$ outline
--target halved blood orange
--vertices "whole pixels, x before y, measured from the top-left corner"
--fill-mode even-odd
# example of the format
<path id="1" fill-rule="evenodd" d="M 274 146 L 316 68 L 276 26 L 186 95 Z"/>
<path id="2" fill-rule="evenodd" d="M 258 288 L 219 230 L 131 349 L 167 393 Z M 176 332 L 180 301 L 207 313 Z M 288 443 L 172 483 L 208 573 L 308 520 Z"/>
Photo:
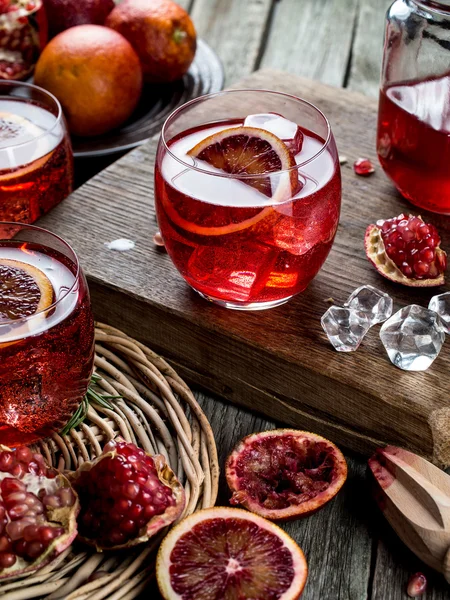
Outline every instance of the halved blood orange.
<path id="1" fill-rule="evenodd" d="M 251 127 L 235 127 L 223 130 L 207 137 L 191 149 L 187 154 L 195 158 L 204 161 L 225 173 L 244 176 L 239 180 L 255 188 L 264 195 L 270 198 L 273 204 L 287 200 L 293 196 L 299 189 L 298 173 L 295 169 L 288 171 L 296 165 L 294 156 L 283 141 L 273 134 L 265 130 Z M 180 194 L 179 202 L 175 196 L 169 200 L 162 198 L 165 209 L 171 221 L 187 231 L 201 235 L 215 236 L 238 232 L 253 226 L 274 211 L 272 207 L 250 207 L 213 205 L 191 199 L 188 204 Z M 275 177 L 269 175 L 282 171 Z M 260 177 L 266 173 L 268 177 Z"/>
<path id="2" fill-rule="evenodd" d="M 30 316 L 48 308 L 54 302 L 54 292 L 52 284 L 46 275 L 39 269 L 22 261 L 0 258 L 0 321 L 14 320 Z"/>
<path id="3" fill-rule="evenodd" d="M 156 571 L 159 588 L 165 600 L 269 600 L 295 600 L 300 597 L 306 582 L 308 570 L 306 559 L 301 549 L 282 529 L 261 517 L 240 509 L 221 507 L 215 507 L 194 513 L 179 523 L 165 538 L 158 553 Z"/>

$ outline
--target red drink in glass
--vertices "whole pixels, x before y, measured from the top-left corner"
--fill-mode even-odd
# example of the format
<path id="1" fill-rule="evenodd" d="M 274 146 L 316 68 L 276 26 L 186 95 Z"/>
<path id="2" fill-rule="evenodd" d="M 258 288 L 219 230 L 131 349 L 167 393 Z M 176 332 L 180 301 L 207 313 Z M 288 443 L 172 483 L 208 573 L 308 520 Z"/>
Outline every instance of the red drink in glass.
<path id="1" fill-rule="evenodd" d="M 338 225 L 341 195 L 340 169 L 335 144 L 325 118 L 312 106 L 292 97 L 269 92 L 260 92 L 281 103 L 285 99 L 291 105 L 290 118 L 295 104 L 317 117 L 317 121 L 303 119 L 311 128 L 301 125 L 301 113 L 295 126 L 302 141 L 300 150 L 293 139 L 285 140 L 291 149 L 296 165 L 288 172 L 271 173 L 264 176 L 230 176 L 200 160 L 193 162 L 187 152 L 209 136 L 244 125 L 245 117 L 214 121 L 182 130 L 159 146 L 155 172 L 155 193 L 158 223 L 168 252 L 177 268 L 188 283 L 203 296 L 227 307 L 243 309 L 260 309 L 279 305 L 303 290 L 318 272 L 330 251 Z M 291 179 L 289 192 L 280 195 L 278 182 Z M 258 122 L 259 115 L 251 115 L 250 122 Z M 163 137 L 170 126 L 170 116 L 163 131 Z M 235 94 L 256 95 L 260 93 L 246 91 Z M 225 92 L 220 98 L 236 92 Z M 278 190 L 272 194 L 266 190 Z"/>
<path id="2" fill-rule="evenodd" d="M 444 214 L 450 214 L 450 74 L 443 76 L 387 86 L 380 94 L 377 147 L 380 162 L 384 170 L 394 183 L 402 195 L 420 208 Z"/>
<path id="3" fill-rule="evenodd" d="M 4 220 L 31 223 L 47 212 L 62 200 L 72 191 L 73 181 L 73 161 L 70 141 L 59 104 L 55 98 L 40 88 L 26 84 L 0 81 L 0 220 Z"/>
<path id="4" fill-rule="evenodd" d="M 87 286 L 74 252 L 59 238 L 38 228 L 0 224 L 0 441 L 12 447 L 33 442 L 61 429 L 75 411 L 86 391 L 92 374 L 94 350 L 94 327 Z M 49 293 L 51 293 L 42 310 L 42 298 Z"/>

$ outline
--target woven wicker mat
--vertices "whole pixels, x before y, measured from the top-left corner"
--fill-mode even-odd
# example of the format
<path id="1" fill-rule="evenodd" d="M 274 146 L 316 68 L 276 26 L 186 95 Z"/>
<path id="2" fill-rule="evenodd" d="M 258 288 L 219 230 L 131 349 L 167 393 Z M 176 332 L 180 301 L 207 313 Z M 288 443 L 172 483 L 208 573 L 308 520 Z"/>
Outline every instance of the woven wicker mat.
<path id="1" fill-rule="evenodd" d="M 186 489 L 186 506 L 183 517 L 200 509 L 213 506 L 217 495 L 219 470 L 216 447 L 210 424 L 187 385 L 164 360 L 148 348 L 118 330 L 97 322 L 95 370 L 102 377 L 96 384 L 97 392 L 122 398 L 111 400 L 113 411 L 94 402 L 90 405 L 85 421 L 64 436 L 56 434 L 50 439 L 40 443 L 37 448 L 44 456 L 47 462 L 62 470 L 74 471 L 82 462 L 99 456 L 105 443 L 117 435 L 135 443 L 150 453 L 163 453 Z M 166 531 L 149 542 L 128 551 L 97 553 L 75 543 L 48 565 L 32 575 L 4 583 L 0 586 L 0 600 L 25 600 L 33 598 L 44 598 L 48 600 L 131 600 L 139 595 L 154 577 L 154 553 Z"/>

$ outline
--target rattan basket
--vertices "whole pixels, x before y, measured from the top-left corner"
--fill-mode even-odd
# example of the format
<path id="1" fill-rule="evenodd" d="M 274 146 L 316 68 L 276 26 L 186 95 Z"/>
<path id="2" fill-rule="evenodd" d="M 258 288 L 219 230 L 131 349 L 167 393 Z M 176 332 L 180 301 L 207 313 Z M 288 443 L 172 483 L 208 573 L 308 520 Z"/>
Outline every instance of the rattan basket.
<path id="1" fill-rule="evenodd" d="M 52 439 L 41 442 L 37 448 L 44 456 L 47 462 L 62 470 L 73 471 L 83 462 L 99 456 L 105 443 L 118 435 L 137 444 L 151 454 L 162 453 L 184 486 L 186 493 L 186 505 L 183 517 L 200 509 L 213 506 L 217 497 L 219 469 L 215 442 L 209 422 L 187 385 L 165 361 L 147 347 L 114 328 L 98 323 L 96 327 L 96 346 L 95 369 L 100 378 L 96 384 L 98 393 L 122 397 L 110 401 L 113 405 L 113 410 L 94 403 L 90 404 L 85 421 L 64 436 L 55 434 Z M 52 562 L 34 574 L 0 584 L 0 600 L 24 600 L 35 598 L 74 600 L 131 600 L 139 596 L 154 577 L 154 554 L 165 532 L 147 543 L 128 551 L 97 553 L 75 543 Z"/>

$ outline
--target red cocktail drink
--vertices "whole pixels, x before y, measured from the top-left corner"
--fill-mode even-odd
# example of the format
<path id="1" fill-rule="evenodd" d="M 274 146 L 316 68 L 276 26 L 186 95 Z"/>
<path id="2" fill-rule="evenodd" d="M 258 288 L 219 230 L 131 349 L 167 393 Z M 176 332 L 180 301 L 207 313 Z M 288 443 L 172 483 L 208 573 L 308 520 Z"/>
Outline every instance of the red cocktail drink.
<path id="1" fill-rule="evenodd" d="M 55 98 L 43 90 L 28 84 L 0 81 L 0 220 L 16 221 L 31 223 L 47 212 L 62 200 L 72 191 L 73 181 L 73 161 L 71 147 L 60 106 Z"/>
<path id="2" fill-rule="evenodd" d="M 61 239 L 41 229 L 19 225 L 0 224 L 0 439 L 2 443 L 11 446 L 31 443 L 61 429 L 76 409 L 87 390 L 93 367 L 94 339 L 93 320 L 87 286 L 74 253 Z"/>
<path id="3" fill-rule="evenodd" d="M 336 148 L 326 119 L 315 107 L 290 96 L 269 92 L 239 91 L 220 94 L 211 98 L 215 108 L 235 106 L 231 112 L 246 110 L 251 97 L 255 97 L 254 105 L 268 112 L 244 113 L 238 118 L 219 119 L 184 128 L 184 124 L 206 113 L 204 105 L 196 114 L 183 115 L 183 107 L 168 119 L 162 135 L 155 168 L 155 193 L 158 222 L 168 252 L 177 268 L 189 284 L 203 296 L 227 307 L 245 309 L 268 308 L 282 303 L 303 290 L 318 272 L 329 253 L 338 226 L 341 196 L 340 170 Z M 190 104 L 196 113 L 197 100 Z M 173 126 L 178 116 L 180 123 L 178 128 Z"/>
<path id="4" fill-rule="evenodd" d="M 380 162 L 384 170 L 394 183 L 403 196 L 422 209 L 450 215 L 450 75 L 386 86 L 380 95 L 377 147 Z"/>

